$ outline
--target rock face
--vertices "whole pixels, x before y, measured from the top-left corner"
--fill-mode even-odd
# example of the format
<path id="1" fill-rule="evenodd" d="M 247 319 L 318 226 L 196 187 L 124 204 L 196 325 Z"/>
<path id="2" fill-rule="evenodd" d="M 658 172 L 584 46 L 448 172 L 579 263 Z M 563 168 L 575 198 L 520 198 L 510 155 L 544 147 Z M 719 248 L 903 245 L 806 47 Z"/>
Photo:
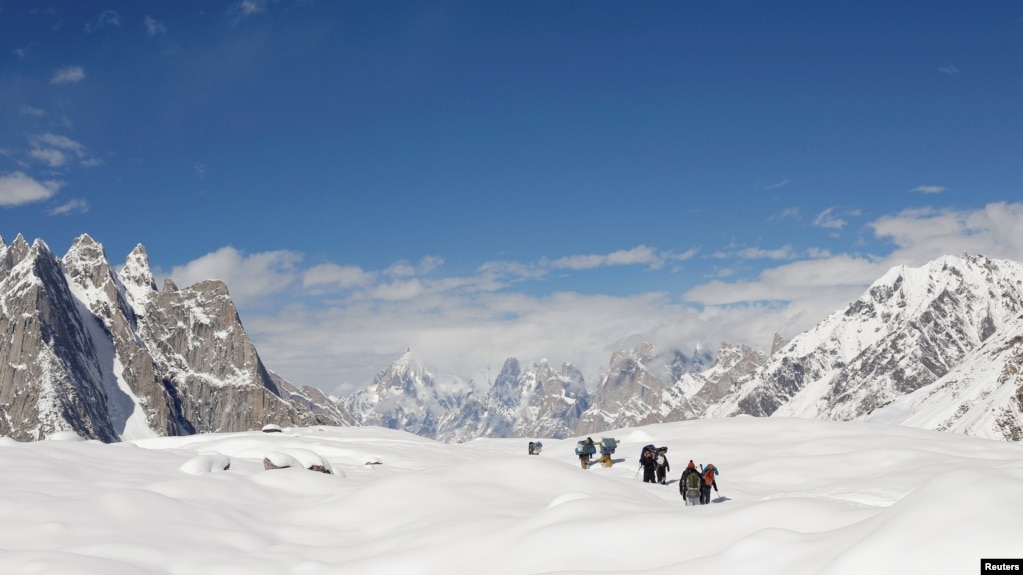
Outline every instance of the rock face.
<path id="1" fill-rule="evenodd" d="M 488 391 L 481 395 L 477 393 L 469 397 L 457 411 L 444 419 L 438 437 L 444 440 L 466 440 L 478 437 L 537 437 L 564 438 L 573 435 L 575 424 L 591 403 L 582 374 L 570 364 L 564 364 L 556 371 L 545 358 L 525 371 L 516 358 L 508 358 Z"/>
<path id="2" fill-rule="evenodd" d="M 668 409 L 663 421 L 676 421 L 700 418 L 735 390 L 737 385 L 751 377 L 764 367 L 768 358 L 761 353 L 747 346 L 722 343 L 715 357 L 714 363 L 710 368 L 700 372 L 685 373 L 676 384 L 666 391 L 664 403 Z"/>
<path id="3" fill-rule="evenodd" d="M 978 437 L 1017 442 L 1023 440 L 1023 315 L 1019 315 L 990 337 L 938 380 L 913 392 L 898 398 L 886 406 L 870 413 L 864 419 L 872 422 L 904 425 L 965 434 Z"/>
<path id="4" fill-rule="evenodd" d="M 84 437 L 113 441 L 119 434 L 110 413 L 110 398 L 104 386 L 104 370 L 88 327 L 79 313 L 79 304 L 72 294 L 59 261 L 42 241 L 36 240 L 31 247 L 19 234 L 9 247 L 0 242 L 0 295 L 3 313 L 0 319 L 0 407 L 0 434 L 22 440 L 39 440 L 55 432 L 73 431 Z"/>
<path id="5" fill-rule="evenodd" d="M 371 425 L 403 430 L 428 437 L 437 437 L 442 420 L 461 406 L 475 390 L 471 382 L 453 381 L 440 386 L 430 374 L 409 350 L 376 377 L 374 384 L 341 400 L 341 407 L 355 418 L 362 425 Z"/>
<path id="6" fill-rule="evenodd" d="M 180 291 L 170 282 L 157 292 L 144 247 L 136 247 L 119 273 L 114 273 L 100 245 L 87 235 L 79 236 L 61 261 L 38 239 L 30 247 L 20 234 L 8 248 L 0 239 L 0 335 L 0 418 L 0 434 L 23 440 L 37 440 L 57 431 L 73 431 L 86 438 L 114 441 L 152 436 L 250 430 L 271 422 L 282 425 L 342 424 L 336 406 L 318 412 L 303 404 L 286 400 L 280 385 L 273 380 L 245 332 L 225 285 L 218 281 L 201 282 Z"/>
<path id="7" fill-rule="evenodd" d="M 615 428 L 644 425 L 666 421 L 665 417 L 676 408 L 675 403 L 680 393 L 671 391 L 685 374 L 710 367 L 712 362 L 710 354 L 697 350 L 691 358 L 677 350 L 661 352 L 653 344 L 645 343 L 635 349 L 619 351 L 612 356 L 608 370 L 597 385 L 592 397 L 592 406 L 582 416 L 575 430 L 577 435 L 585 435 Z"/>

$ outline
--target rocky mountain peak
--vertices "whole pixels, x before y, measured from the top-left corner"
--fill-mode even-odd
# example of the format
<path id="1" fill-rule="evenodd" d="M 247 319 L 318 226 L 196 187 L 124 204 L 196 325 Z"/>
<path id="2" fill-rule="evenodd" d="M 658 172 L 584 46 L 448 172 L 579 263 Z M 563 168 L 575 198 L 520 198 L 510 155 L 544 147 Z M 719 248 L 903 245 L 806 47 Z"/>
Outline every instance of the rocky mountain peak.
<path id="1" fill-rule="evenodd" d="M 99 296 L 92 294 L 102 293 L 107 302 L 116 303 L 118 299 L 118 287 L 115 283 L 103 246 L 85 233 L 75 239 L 62 261 L 66 275 L 80 288 L 80 292 L 88 304 Z"/>
<path id="2" fill-rule="evenodd" d="M 85 233 L 77 238 L 63 258 L 57 259 L 43 240 L 36 240 L 30 248 L 20 233 L 12 244 L 0 250 L 0 300 L 6 313 L 0 319 L 0 357 L 6 357 L 8 368 L 0 367 L 0 434 L 22 440 L 38 440 L 55 431 L 74 431 L 81 436 L 106 441 L 199 432 L 258 429 L 262 424 L 337 423 L 338 410 L 316 410 L 311 407 L 318 398 L 291 403 L 282 396 L 244 332 L 226 286 L 220 281 L 201 282 L 183 292 L 167 290 L 145 302 L 128 303 L 122 280 L 115 276 L 101 244 Z M 153 284 L 143 250 L 135 249 L 126 268 L 134 286 Z"/>
<path id="3" fill-rule="evenodd" d="M 0 273 L 5 274 L 9 272 L 23 261 L 29 256 L 31 249 L 22 234 L 18 233 L 11 245 L 4 250 L 2 260 L 0 260 Z"/>
<path id="4" fill-rule="evenodd" d="M 773 337 L 772 344 L 770 352 L 770 356 L 774 356 L 778 352 L 783 349 L 787 342 L 779 333 L 775 333 Z"/>
<path id="5" fill-rule="evenodd" d="M 156 284 L 150 268 L 147 252 L 142 244 L 138 244 L 128 256 L 124 265 L 118 273 L 118 277 L 124 287 L 129 301 L 137 313 L 144 309 L 146 304 L 155 294 L 157 290 Z"/>

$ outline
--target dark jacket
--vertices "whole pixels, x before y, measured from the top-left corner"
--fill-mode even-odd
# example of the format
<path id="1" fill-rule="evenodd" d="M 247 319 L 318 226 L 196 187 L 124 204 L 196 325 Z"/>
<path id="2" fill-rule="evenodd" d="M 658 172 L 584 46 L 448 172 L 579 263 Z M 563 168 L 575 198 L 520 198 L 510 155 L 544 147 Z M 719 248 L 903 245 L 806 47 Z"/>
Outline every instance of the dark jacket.
<path id="1" fill-rule="evenodd" d="M 687 480 L 691 474 L 696 474 L 700 479 L 700 487 L 702 491 L 704 485 L 703 480 L 698 470 L 694 468 L 688 467 L 683 471 L 680 481 L 680 494 L 684 497 L 686 497 L 687 485 Z"/>

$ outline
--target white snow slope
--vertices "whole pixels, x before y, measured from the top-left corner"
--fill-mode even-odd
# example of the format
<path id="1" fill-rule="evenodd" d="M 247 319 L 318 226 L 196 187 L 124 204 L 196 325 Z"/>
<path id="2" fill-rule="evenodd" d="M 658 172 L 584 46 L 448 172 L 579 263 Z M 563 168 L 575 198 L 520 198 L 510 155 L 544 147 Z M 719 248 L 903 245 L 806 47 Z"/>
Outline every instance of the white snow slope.
<path id="1" fill-rule="evenodd" d="M 119 444 L 51 440 L 23 445 L 0 438 L 0 573 L 276 575 L 312 573 L 405 574 L 609 574 L 745 573 L 797 575 L 885 573 L 963 574 L 977 572 L 980 558 L 1023 557 L 1023 452 L 1018 444 L 881 424 L 742 417 L 670 423 L 611 432 L 621 442 L 614 467 L 581 469 L 573 450 L 575 439 L 546 439 L 540 456 L 528 456 L 526 439 L 481 439 L 463 444 L 446 444 L 383 428 L 313 428 L 141 440 Z M 720 467 L 719 492 L 708 506 L 684 507 L 678 491 L 678 478 L 688 459 Z M 667 487 L 637 480 L 637 456 L 643 444 L 668 445 L 672 469 Z M 307 461 L 323 458 L 335 476 L 299 469 L 264 470 L 262 460 L 269 455 Z"/>

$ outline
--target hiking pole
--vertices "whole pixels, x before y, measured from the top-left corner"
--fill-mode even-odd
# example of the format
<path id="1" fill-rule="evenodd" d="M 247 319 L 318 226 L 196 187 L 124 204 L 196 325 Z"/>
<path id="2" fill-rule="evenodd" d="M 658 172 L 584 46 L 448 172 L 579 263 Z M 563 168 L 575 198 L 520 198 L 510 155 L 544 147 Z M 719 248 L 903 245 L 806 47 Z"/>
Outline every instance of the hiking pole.
<path id="1" fill-rule="evenodd" d="M 637 478 L 638 478 L 638 474 L 640 470 L 640 468 L 637 468 L 636 474 L 634 475 L 634 479 Z"/>

